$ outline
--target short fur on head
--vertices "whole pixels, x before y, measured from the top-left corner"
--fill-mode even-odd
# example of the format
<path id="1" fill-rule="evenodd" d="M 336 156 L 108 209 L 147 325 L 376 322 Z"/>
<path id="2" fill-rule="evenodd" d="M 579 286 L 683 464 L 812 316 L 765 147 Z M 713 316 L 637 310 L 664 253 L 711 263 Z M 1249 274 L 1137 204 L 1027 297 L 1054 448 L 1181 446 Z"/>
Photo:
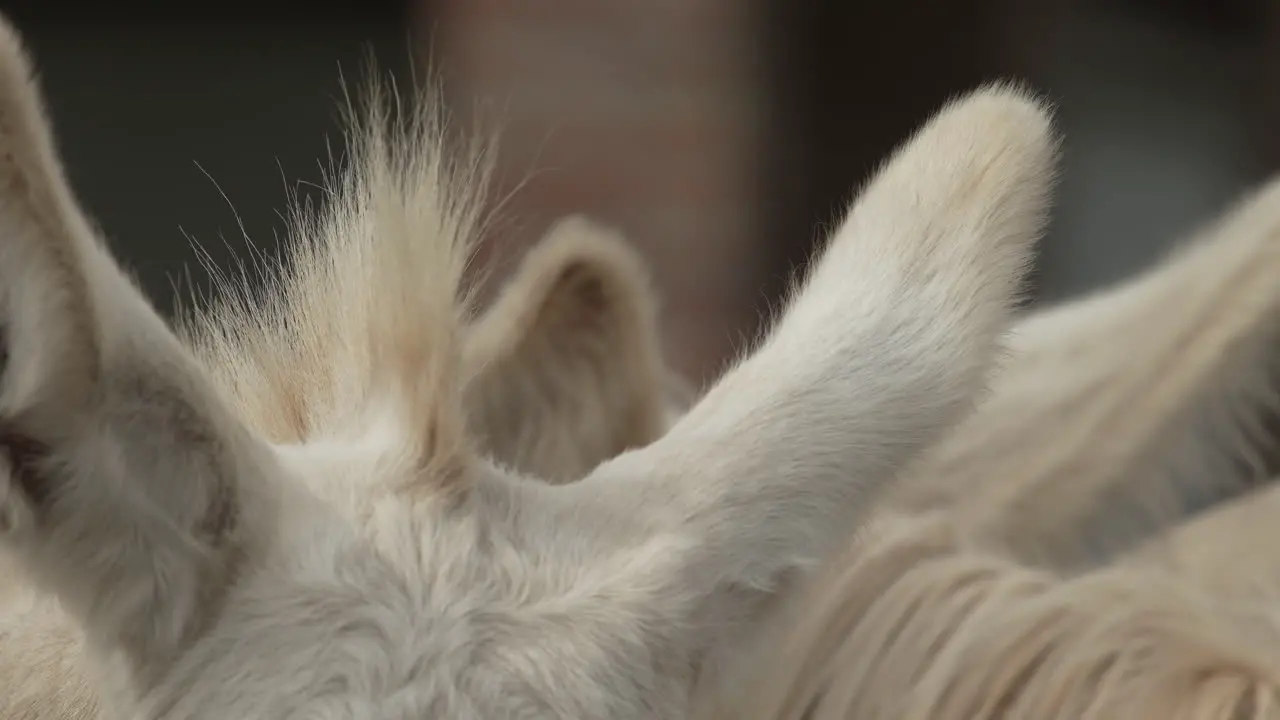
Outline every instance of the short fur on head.
<path id="1" fill-rule="evenodd" d="M 1265 471 L 1268 447 L 1257 429 L 1275 409 L 1276 336 L 1280 325 L 1280 180 L 1275 180 L 1231 211 L 1203 237 L 1150 271 L 1111 290 L 1034 314 L 1017 324 L 1015 341 L 985 403 L 924 458 L 846 550 L 833 558 L 777 632 L 782 650 L 746 659 L 745 691 L 739 698 L 708 692 L 700 717 L 770 720 L 1055 718 L 1231 720 L 1280 717 L 1280 564 L 1270 557 L 1280 491 L 1270 486 L 1189 520 L 1174 499 L 1181 492 L 1217 494 Z M 1174 526 L 1131 553 L 1089 536 L 1132 520 L 1155 520 L 1146 532 Z"/>
<path id="2" fill-rule="evenodd" d="M 434 116 L 422 109 L 392 124 L 374 108 L 322 213 L 297 219 L 296 256 L 266 298 L 214 308 L 183 342 L 169 330 L 117 266 L 71 197 L 16 34 L 6 24 L 0 32 L 0 309 L 6 352 L 0 387 L 0 542 L 82 628 L 104 706 L 119 717 L 176 720 L 280 718 L 674 718 L 682 715 L 699 668 L 757 623 L 780 579 L 810 565 L 848 531 L 876 489 L 969 411 L 983 386 L 1043 217 L 1057 150 L 1046 112 L 1036 101 L 1008 87 L 988 87 L 946 107 L 889 160 L 862 192 L 821 258 L 772 331 L 659 439 L 601 464 L 576 483 L 540 483 L 488 459 L 466 426 L 460 276 L 479 215 L 477 163 L 443 154 Z"/>

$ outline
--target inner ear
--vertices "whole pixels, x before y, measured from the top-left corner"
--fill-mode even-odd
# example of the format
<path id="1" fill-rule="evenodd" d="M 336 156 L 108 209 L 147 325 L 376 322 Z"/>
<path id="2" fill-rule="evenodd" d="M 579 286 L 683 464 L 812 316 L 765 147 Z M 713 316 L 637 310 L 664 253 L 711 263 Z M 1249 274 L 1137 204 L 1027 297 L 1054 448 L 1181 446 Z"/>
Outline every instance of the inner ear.
<path id="1" fill-rule="evenodd" d="M 7 466 L 6 470 L 13 479 L 14 483 L 27 499 L 37 507 L 47 504 L 50 499 L 50 485 L 41 479 L 39 464 L 50 456 L 50 449 L 47 444 L 20 430 L 11 423 L 0 423 L 0 451 Z M 0 522 L 8 524 L 6 518 L 0 517 Z"/>
<path id="2" fill-rule="evenodd" d="M 665 363 L 657 323 L 657 299 L 644 261 L 618 233 L 578 216 L 559 221 L 530 253 L 491 307 L 469 331 L 465 353 L 466 365 L 473 373 L 465 397 L 470 429 L 483 450 L 500 462 L 555 483 L 580 478 L 599 463 L 627 449 L 648 444 L 662 434 L 681 399 L 672 390 L 681 384 Z"/>
<path id="3" fill-rule="evenodd" d="M 93 646 L 123 661 L 121 668 L 141 684 L 163 672 L 213 612 L 231 574 L 271 529 L 274 455 L 237 417 L 211 383 L 205 366 L 194 359 L 115 260 L 76 201 L 59 160 L 38 87 L 16 32 L 0 17 L 0 544 L 39 588 L 55 596 L 86 633 Z"/>
<path id="4" fill-rule="evenodd" d="M 542 307 L 538 318 L 552 322 L 564 322 L 570 331 L 575 327 L 606 320 L 610 312 L 608 294 L 608 278 L 585 259 L 577 259 L 562 268 L 558 276 L 550 285 L 551 290 L 545 299 L 548 305 L 559 303 L 559 307 Z"/>

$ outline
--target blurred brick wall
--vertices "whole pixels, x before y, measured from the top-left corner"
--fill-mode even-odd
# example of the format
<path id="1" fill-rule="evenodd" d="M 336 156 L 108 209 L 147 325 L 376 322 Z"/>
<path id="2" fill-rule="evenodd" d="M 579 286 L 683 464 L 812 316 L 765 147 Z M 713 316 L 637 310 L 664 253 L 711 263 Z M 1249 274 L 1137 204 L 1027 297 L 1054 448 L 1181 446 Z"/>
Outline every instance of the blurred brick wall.
<path id="1" fill-rule="evenodd" d="M 664 323 L 672 361 L 693 379 L 704 379 L 719 369 L 726 356 L 756 325 L 762 271 L 758 246 L 761 125 L 753 3 L 742 0 L 541 0 L 515 3 L 502 0 L 433 0 L 420 6 L 419 26 L 428 36 L 454 112 L 464 122 L 497 123 L 502 132 L 496 198 L 512 194 L 500 225 L 481 253 L 502 275 L 558 216 L 583 212 L 621 229 L 651 260 L 664 298 Z"/>

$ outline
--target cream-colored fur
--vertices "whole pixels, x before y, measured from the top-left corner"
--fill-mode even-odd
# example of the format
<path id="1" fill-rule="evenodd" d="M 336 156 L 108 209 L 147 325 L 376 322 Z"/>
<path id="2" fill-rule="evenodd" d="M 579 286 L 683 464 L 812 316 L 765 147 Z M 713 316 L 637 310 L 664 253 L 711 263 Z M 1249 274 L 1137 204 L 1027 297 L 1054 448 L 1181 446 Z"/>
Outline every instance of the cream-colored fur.
<path id="1" fill-rule="evenodd" d="M 1017 90 L 989 87 L 945 108 L 872 179 L 773 331 L 659 440 L 606 461 L 577 483 L 543 484 L 487 459 L 467 427 L 461 274 L 479 219 L 479 165 L 442 152 L 435 116 L 422 111 L 393 124 L 373 106 L 322 214 L 297 218 L 296 255 L 267 295 L 215 308 L 183 342 L 166 327 L 114 262 L 71 198 L 16 35 L 6 25 L 0 35 L 0 309 L 6 349 L 0 388 L 0 542 L 83 629 L 97 691 L 110 717 L 150 719 L 680 717 L 701 662 L 725 652 L 759 620 L 778 581 L 813 563 L 854 524 L 875 490 L 969 411 L 983 386 L 1042 217 L 1056 152 L 1041 106 Z"/>
<path id="2" fill-rule="evenodd" d="M 1109 566 L 1072 577 L 1030 568 L 999 553 L 965 542 L 948 523 L 921 522 L 888 538 L 869 537 L 802 603 L 798 622 L 774 651 L 750 693 L 705 710 L 696 717 L 783 720 L 975 720 L 1018 719 L 1100 720 L 1113 718 L 1223 720 L 1274 718 L 1280 709 L 1280 625 L 1273 607 L 1226 602 L 1209 589 L 1152 568 Z"/>
<path id="3" fill-rule="evenodd" d="M 1126 564 L 1157 567 L 1184 578 L 1217 596 L 1246 602 L 1259 601 L 1274 605 L 1280 590 L 1280 559 L 1275 550 L 1276 539 L 1280 534 L 1280 486 L 1273 485 L 1223 504 L 1186 522 L 1164 535 L 1149 541 L 1125 559 Z"/>
<path id="4" fill-rule="evenodd" d="M 617 234 L 580 218 L 570 218 L 555 225 L 545 240 L 531 251 L 525 263 L 488 312 L 468 330 L 463 351 L 464 366 L 476 370 L 463 391 L 469 428 L 478 445 L 498 459 L 544 480 L 560 482 L 578 479 L 606 459 L 656 440 L 692 403 L 691 393 L 664 361 L 658 332 L 656 298 L 641 258 Z"/>
<path id="5" fill-rule="evenodd" d="M 750 719 L 979 720 L 986 718 L 1183 718 L 1227 720 L 1280 717 L 1280 615 L 1275 608 L 1280 566 L 1270 555 L 1280 491 L 1271 486 L 1182 523 L 1115 561 L 1106 555 L 1119 552 L 1107 524 L 1147 519 L 1146 532 L 1178 522 L 1187 510 L 1171 500 L 1177 492 L 1236 489 L 1262 472 L 1260 423 L 1275 409 L 1276 334 L 1280 329 L 1280 190 L 1278 179 L 1239 206 L 1199 240 L 1149 272 L 1112 290 L 1030 316 L 1016 327 L 1012 350 L 982 407 L 930 452 L 845 551 L 835 557 L 775 633 L 770 653 L 748 658 L 738 696 L 708 689 L 697 717 Z"/>
<path id="6" fill-rule="evenodd" d="M 1009 355 L 979 411 L 926 455 L 895 494 L 895 505 L 912 512 L 948 507 L 969 516 L 965 521 L 1032 561 L 1067 565 L 1100 561 L 1201 507 L 1253 488 L 1269 479 L 1266 422 L 1280 407 L 1280 282 L 1280 181 L 1256 193 L 1171 256 L 1135 278 L 1083 298 L 1031 314 L 1013 327 Z"/>
<path id="7" fill-rule="evenodd" d="M 664 366 L 654 317 L 655 297 L 640 257 L 614 233 L 585 219 L 571 218 L 561 222 L 531 254 L 494 303 L 465 333 L 467 363 L 477 371 L 468 381 L 465 400 L 472 431 L 492 458 L 540 478 L 564 481 L 580 478 L 592 467 L 626 449 L 651 443 L 689 406 L 689 395 L 680 378 Z M 27 720 L 99 718 L 97 696 L 84 667 L 82 635 L 53 599 L 39 594 L 23 580 L 21 568 L 0 553 L 0 675 L 8 692 L 0 694 L 0 719 Z M 505 434 L 486 431 L 491 425 L 513 429 Z"/>

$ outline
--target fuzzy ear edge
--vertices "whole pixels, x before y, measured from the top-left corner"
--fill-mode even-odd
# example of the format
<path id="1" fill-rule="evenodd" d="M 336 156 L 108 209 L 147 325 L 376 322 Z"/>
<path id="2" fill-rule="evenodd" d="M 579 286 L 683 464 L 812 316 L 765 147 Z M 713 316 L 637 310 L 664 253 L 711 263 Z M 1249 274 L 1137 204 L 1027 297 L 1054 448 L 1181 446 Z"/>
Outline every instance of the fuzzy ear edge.
<path id="1" fill-rule="evenodd" d="M 774 328 L 657 442 L 607 461 L 582 480 L 551 493 L 575 516 L 594 516 L 606 528 L 641 526 L 634 535 L 611 541 L 636 546 L 670 535 L 688 542 L 686 548 L 669 556 L 670 592 L 729 617 L 759 618 L 768 601 L 857 527 L 880 493 L 922 451 L 968 415 L 984 391 L 1046 218 L 1059 153 L 1050 108 L 1024 88 L 996 83 L 948 104 L 897 150 L 865 188 Z M 708 644 L 723 651 L 737 633 L 728 622 Z"/>
<path id="2" fill-rule="evenodd" d="M 529 252 L 488 311 L 466 332 L 463 366 L 472 370 L 464 394 L 470 429 L 483 449 L 499 461 L 547 481 L 564 482 L 578 478 L 609 457 L 656 440 L 687 406 L 688 394 L 683 382 L 665 363 L 658 320 L 658 301 L 651 274 L 639 252 L 617 231 L 577 214 L 558 220 Z"/>
<path id="3" fill-rule="evenodd" d="M 120 652 L 136 675 L 165 666 L 212 605 L 254 534 L 270 516 L 272 456 L 268 447 L 238 422 L 206 374 L 110 254 L 75 199 L 55 149 L 52 128 L 17 31 L 0 14 L 0 325 L 4 350 L 0 372 L 0 543 L 39 587 L 57 596 L 97 648 Z"/>
<path id="4" fill-rule="evenodd" d="M 1280 407 L 1277 381 L 1280 376 L 1280 292 L 1272 279 L 1280 267 L 1280 178 L 1240 198 L 1188 242 L 1135 277 L 1093 294 L 1030 314 L 1012 327 L 1011 352 L 982 406 L 924 459 L 891 502 L 908 513 L 944 509 L 1029 561 L 1071 565 L 1100 562 L 1206 506 L 1252 490 L 1275 474 L 1274 420 Z"/>

